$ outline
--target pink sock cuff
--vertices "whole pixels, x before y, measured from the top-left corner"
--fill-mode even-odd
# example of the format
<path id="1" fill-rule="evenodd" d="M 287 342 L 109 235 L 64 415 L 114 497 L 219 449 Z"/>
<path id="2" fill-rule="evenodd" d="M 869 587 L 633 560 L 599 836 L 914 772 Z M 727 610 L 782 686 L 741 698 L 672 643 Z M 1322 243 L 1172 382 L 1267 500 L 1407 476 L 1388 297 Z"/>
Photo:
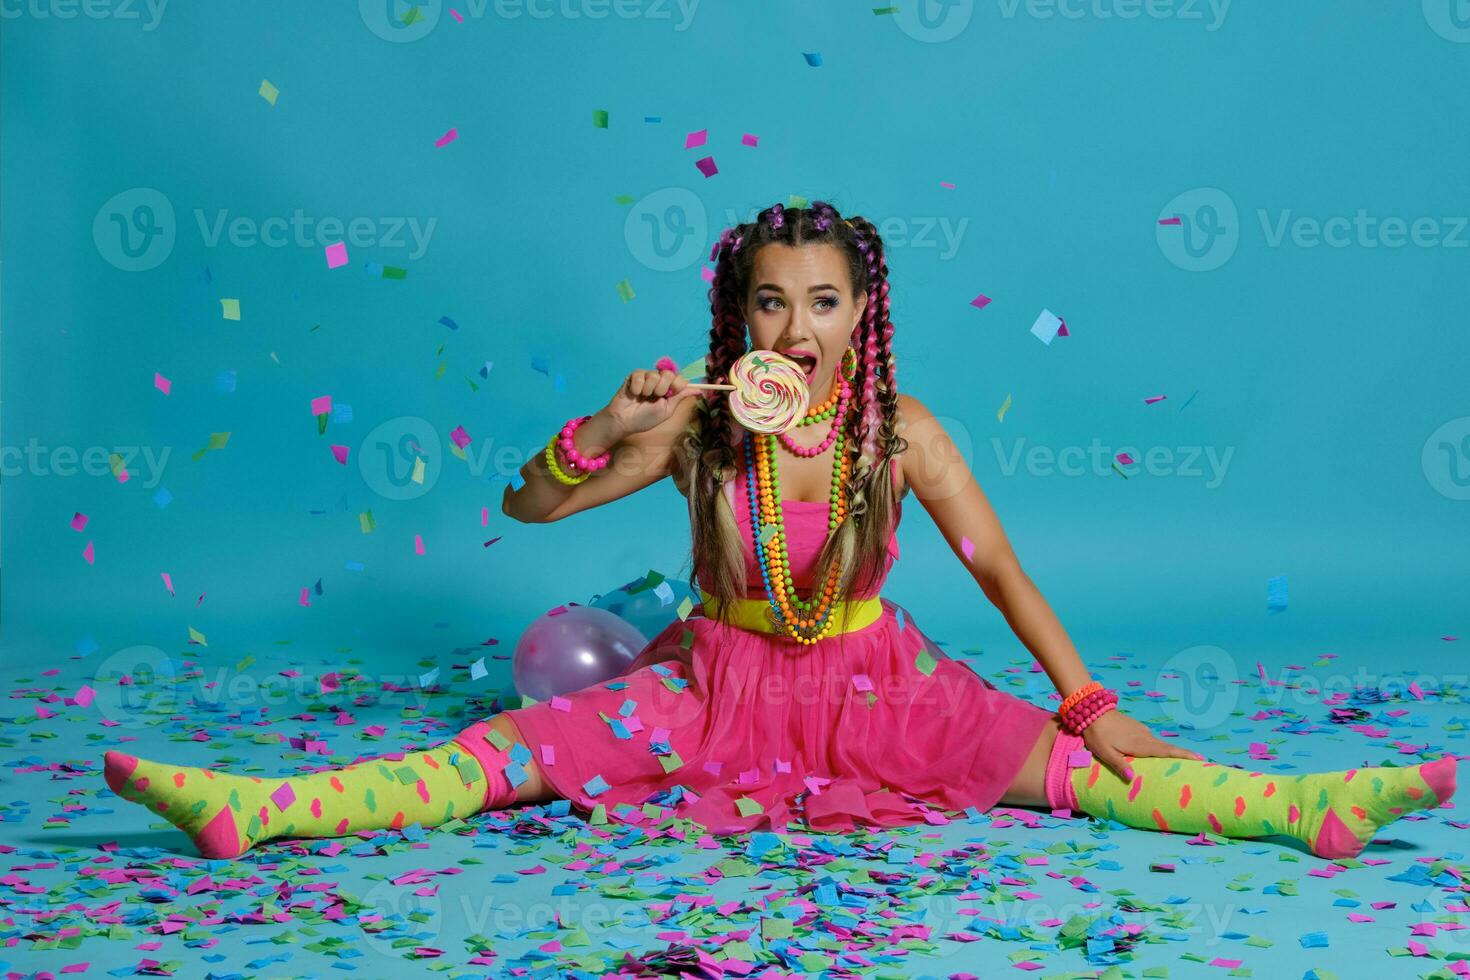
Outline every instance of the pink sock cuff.
<path id="1" fill-rule="evenodd" d="M 498 750 L 484 740 L 485 735 L 491 730 L 487 720 L 481 720 L 457 734 L 452 741 L 476 760 L 486 775 L 485 797 L 481 810 L 502 809 L 515 801 L 515 791 L 503 769 L 509 761 L 508 750 Z"/>
<path id="2" fill-rule="evenodd" d="M 1047 761 L 1044 780 L 1048 805 L 1053 809 L 1078 810 L 1078 802 L 1071 782 L 1068 761 L 1071 752 L 1085 748 L 1085 743 L 1081 736 L 1072 735 L 1064 731 L 1059 731 L 1053 744 Z"/>

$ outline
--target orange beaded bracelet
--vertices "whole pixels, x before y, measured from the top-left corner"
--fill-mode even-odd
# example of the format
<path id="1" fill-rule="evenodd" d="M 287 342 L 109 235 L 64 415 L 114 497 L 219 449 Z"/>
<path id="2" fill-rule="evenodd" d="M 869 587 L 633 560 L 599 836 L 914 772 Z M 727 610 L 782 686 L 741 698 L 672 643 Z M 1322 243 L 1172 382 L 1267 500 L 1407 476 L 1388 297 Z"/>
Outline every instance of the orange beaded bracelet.
<path id="1" fill-rule="evenodd" d="M 1094 680 L 1085 685 L 1063 700 L 1058 709 L 1058 713 L 1064 713 L 1077 703 L 1094 691 L 1102 689 L 1102 684 Z"/>

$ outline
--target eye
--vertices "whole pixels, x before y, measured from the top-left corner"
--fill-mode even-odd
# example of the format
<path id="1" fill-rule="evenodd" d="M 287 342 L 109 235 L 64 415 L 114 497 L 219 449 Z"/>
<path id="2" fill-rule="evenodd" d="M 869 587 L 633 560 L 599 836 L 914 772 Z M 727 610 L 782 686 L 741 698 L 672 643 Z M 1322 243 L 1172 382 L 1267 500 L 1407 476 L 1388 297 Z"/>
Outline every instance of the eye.
<path id="1" fill-rule="evenodd" d="M 779 298 L 774 296 L 763 296 L 756 301 L 759 309 L 763 310 L 767 309 L 766 303 L 770 302 L 778 303 L 782 301 Z"/>
<path id="2" fill-rule="evenodd" d="M 829 303 L 830 305 L 825 309 L 830 310 L 836 308 L 839 304 L 839 300 L 834 296 L 825 296 L 818 299 L 818 303 Z"/>

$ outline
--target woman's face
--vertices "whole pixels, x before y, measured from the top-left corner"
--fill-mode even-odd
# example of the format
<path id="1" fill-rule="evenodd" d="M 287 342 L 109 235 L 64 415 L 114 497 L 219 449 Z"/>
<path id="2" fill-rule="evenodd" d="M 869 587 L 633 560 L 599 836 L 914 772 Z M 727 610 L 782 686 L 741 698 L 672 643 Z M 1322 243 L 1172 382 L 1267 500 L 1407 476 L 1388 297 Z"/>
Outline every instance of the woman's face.
<path id="1" fill-rule="evenodd" d="M 772 350 L 790 357 L 806 370 L 813 404 L 819 404 L 830 394 L 840 361 L 856 332 L 867 303 L 867 294 L 859 294 L 854 301 L 851 278 L 840 248 L 830 244 L 796 246 L 771 244 L 762 247 L 755 258 L 745 314 L 752 349 Z"/>

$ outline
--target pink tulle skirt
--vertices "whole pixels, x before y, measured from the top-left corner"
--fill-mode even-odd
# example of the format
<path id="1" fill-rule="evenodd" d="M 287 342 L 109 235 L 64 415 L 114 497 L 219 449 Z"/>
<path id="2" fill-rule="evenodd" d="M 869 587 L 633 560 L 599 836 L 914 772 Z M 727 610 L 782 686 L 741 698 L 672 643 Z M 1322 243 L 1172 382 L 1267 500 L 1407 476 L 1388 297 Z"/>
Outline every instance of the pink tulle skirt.
<path id="1" fill-rule="evenodd" d="M 700 607 L 653 638 L 622 677 L 506 713 L 522 733 L 534 760 L 558 796 L 589 814 L 600 802 L 613 822 L 654 822 L 641 809 L 646 802 L 669 808 L 661 812 L 696 820 L 718 835 L 767 828 L 831 830 L 948 822 L 943 811 L 989 810 L 1011 786 L 1053 712 L 995 687 L 957 660 L 925 653 L 929 646 L 911 618 L 900 625 L 893 603 L 883 599 L 883 616 L 863 629 L 829 637 L 809 646 L 705 618 Z M 505 756 L 484 741 L 488 723 L 480 721 L 455 737 L 488 768 L 504 766 Z"/>

